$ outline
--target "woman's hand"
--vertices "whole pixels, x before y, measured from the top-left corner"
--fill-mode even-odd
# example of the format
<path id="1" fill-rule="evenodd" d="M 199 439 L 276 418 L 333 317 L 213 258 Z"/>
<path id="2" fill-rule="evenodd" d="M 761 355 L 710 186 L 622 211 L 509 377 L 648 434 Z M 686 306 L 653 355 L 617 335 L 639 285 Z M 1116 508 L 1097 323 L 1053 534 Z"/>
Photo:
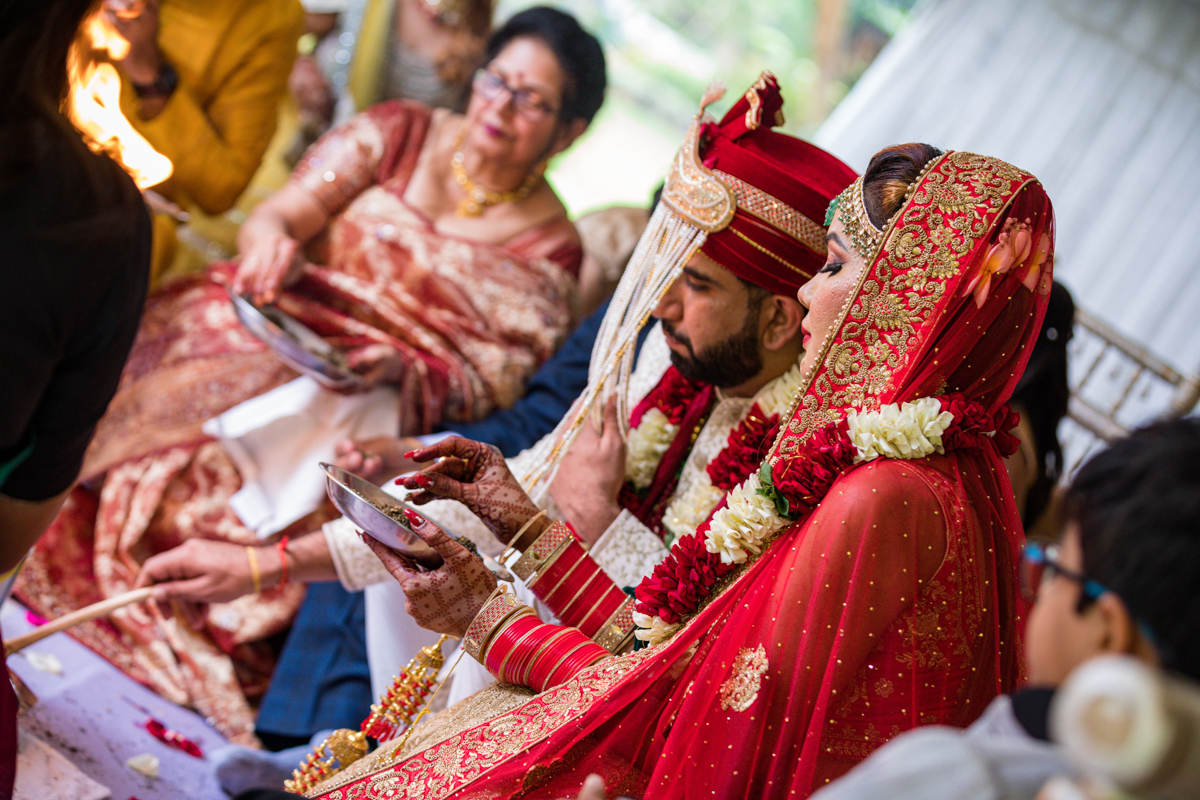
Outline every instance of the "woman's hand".
<path id="1" fill-rule="evenodd" d="M 416 492 L 409 501 L 420 505 L 438 497 L 457 500 L 469 508 L 501 542 L 508 544 L 522 527 L 541 510 L 529 497 L 513 475 L 500 451 L 496 447 L 455 436 L 407 454 L 409 458 L 422 463 L 438 457 L 445 459 L 402 481 L 405 487 Z"/>
<path id="2" fill-rule="evenodd" d="M 335 445 L 335 465 L 360 477 L 378 484 L 400 474 L 417 470 L 421 466 L 416 462 L 405 457 L 406 453 L 420 447 L 419 441 L 408 437 L 400 438 L 381 436 L 361 440 L 345 439 Z"/>
<path id="3" fill-rule="evenodd" d="M 292 284 L 301 276 L 305 262 L 299 242 L 284 231 L 261 226 L 259 230 L 247 236 L 239 237 L 242 241 L 249 239 L 248 245 L 243 248 L 233 285 L 234 291 L 241 295 L 249 295 L 254 303 L 258 305 L 274 303 L 280 290 Z"/>
<path id="4" fill-rule="evenodd" d="M 366 534 L 359 534 L 398 582 L 406 597 L 406 610 L 421 627 L 439 633 L 462 638 L 470 624 L 496 587 L 497 579 L 483 563 L 433 524 L 406 508 L 405 513 L 414 531 L 443 557 L 444 562 L 437 570 L 422 572 L 410 561 Z"/>

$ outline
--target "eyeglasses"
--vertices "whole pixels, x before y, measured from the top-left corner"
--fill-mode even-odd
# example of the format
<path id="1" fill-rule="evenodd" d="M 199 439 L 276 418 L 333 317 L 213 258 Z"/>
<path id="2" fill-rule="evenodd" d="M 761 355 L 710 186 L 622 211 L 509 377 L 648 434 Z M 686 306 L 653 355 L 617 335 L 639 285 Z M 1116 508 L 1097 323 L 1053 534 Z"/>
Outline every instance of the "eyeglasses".
<path id="1" fill-rule="evenodd" d="M 475 93 L 489 101 L 495 100 L 506 92 L 511 98 L 516 111 L 531 121 L 538 121 L 557 113 L 559 109 L 550 104 L 535 92 L 529 89 L 512 87 L 501 76 L 481 67 L 474 75 L 473 86 Z"/>
<path id="2" fill-rule="evenodd" d="M 1042 540 L 1035 539 L 1027 542 L 1023 549 L 1019 574 L 1022 593 L 1028 601 L 1034 601 L 1043 582 L 1057 574 L 1081 585 L 1082 593 L 1077 604 L 1077 609 L 1080 613 L 1090 604 L 1111 590 L 1102 584 L 1064 567 L 1058 561 L 1061 552 L 1058 545 Z M 1166 647 L 1148 624 L 1141 618 L 1134 616 L 1134 620 L 1140 632 L 1157 651 L 1164 664 L 1175 664 L 1171 650 Z"/>
<path id="3" fill-rule="evenodd" d="M 1031 540 L 1024 545 L 1020 571 L 1021 590 L 1026 599 L 1032 602 L 1037 596 L 1038 592 L 1044 581 L 1058 574 L 1081 585 L 1083 593 L 1080 605 L 1093 601 L 1109 591 L 1105 586 L 1080 574 L 1065 568 L 1059 563 L 1060 549 L 1058 545 L 1038 540 Z"/>

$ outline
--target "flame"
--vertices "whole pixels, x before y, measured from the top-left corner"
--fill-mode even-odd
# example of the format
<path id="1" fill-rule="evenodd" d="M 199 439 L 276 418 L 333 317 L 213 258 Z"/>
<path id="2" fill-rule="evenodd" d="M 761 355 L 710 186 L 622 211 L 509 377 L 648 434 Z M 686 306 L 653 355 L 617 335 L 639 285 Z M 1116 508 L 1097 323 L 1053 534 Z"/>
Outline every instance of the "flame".
<path id="1" fill-rule="evenodd" d="M 141 190 L 162 183 L 172 174 L 173 166 L 170 160 L 155 150 L 151 144 L 135 130 L 119 109 L 120 78 L 114 66 L 98 59 L 105 54 L 111 59 L 120 60 L 128 53 L 129 43 L 104 19 L 102 10 L 97 10 L 84 23 L 68 57 L 70 85 L 66 106 L 69 118 L 81 132 L 92 150 L 107 154 L 123 166 Z"/>

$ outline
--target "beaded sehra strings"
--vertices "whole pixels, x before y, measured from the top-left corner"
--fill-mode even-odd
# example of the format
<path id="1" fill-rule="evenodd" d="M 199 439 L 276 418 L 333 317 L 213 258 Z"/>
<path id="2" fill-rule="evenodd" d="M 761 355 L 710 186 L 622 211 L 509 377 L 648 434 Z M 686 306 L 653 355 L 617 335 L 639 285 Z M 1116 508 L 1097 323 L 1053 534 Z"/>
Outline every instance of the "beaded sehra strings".
<path id="1" fill-rule="evenodd" d="M 705 241 L 707 234 L 659 202 L 615 291 L 593 347 L 588 384 L 580 399 L 551 435 L 543 440 L 533 461 L 537 466 L 527 475 L 519 476 L 527 492 L 543 481 L 552 480 L 558 464 L 577 436 L 586 418 L 591 415 L 598 429 L 606 399 L 615 393 L 617 398 L 617 414 L 623 438 L 627 436 L 630 411 L 628 386 L 633 367 L 638 333 L 674 281 L 682 274 L 684 266 Z"/>

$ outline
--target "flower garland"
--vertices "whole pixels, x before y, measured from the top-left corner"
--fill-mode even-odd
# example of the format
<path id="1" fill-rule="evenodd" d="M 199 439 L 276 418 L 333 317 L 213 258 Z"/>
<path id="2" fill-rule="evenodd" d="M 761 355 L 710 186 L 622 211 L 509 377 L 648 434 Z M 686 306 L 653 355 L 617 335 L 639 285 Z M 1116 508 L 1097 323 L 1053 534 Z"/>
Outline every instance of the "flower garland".
<path id="1" fill-rule="evenodd" d="M 637 491 L 645 490 L 652 482 L 659 464 L 678 433 L 680 424 L 689 405 L 699 393 L 703 385 L 686 378 L 673 367 L 669 367 L 660 382 L 646 399 L 650 406 L 634 424 L 627 438 L 625 478 Z"/>
<path id="2" fill-rule="evenodd" d="M 768 462 L 728 494 L 727 503 L 692 535 L 678 538 L 667 557 L 637 586 L 634 619 L 639 628 L 635 637 L 653 646 L 669 639 L 681 626 L 685 617 L 695 612 L 720 578 L 762 551 L 778 533 L 818 504 L 840 474 L 848 468 L 880 457 L 914 459 L 962 448 L 983 448 L 985 441 L 992 440 L 1003 457 L 1015 452 L 1019 442 L 1009 432 L 1019 420 L 1007 405 L 991 416 L 978 401 L 967 401 L 960 393 L 945 396 L 883 406 L 877 411 L 849 413 L 845 419 L 816 431 L 796 457 L 779 461 L 773 466 Z"/>
<path id="3" fill-rule="evenodd" d="M 664 542 L 669 548 L 679 537 L 691 535 L 713 512 L 725 495 L 756 470 L 764 455 L 762 448 L 776 437 L 780 415 L 785 413 L 799 387 L 802 374 L 798 362 L 783 375 L 770 382 L 759 392 L 756 400 L 740 423 L 731 431 L 726 446 L 688 488 L 668 505 L 663 514 Z"/>

